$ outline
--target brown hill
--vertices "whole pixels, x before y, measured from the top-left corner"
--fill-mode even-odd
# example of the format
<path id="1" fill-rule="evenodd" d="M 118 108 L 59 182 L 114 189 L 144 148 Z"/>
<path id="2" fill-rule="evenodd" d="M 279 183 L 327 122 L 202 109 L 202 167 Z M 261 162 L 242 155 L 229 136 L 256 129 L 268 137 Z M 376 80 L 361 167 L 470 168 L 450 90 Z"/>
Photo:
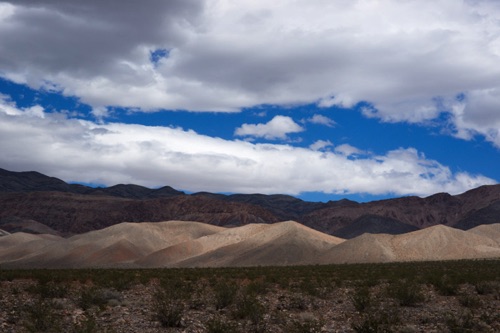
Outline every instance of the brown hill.
<path id="1" fill-rule="evenodd" d="M 99 187 L 95 188 L 77 184 L 69 184 L 57 178 L 47 176 L 35 171 L 21 172 L 14 172 L 3 169 L 0 169 L 0 192 L 6 193 L 13 192 L 61 192 L 79 194 L 112 196 L 133 199 L 142 199 L 164 197 L 168 197 L 180 195 L 184 195 L 184 192 L 178 191 L 168 186 L 157 189 L 150 189 L 142 186 L 131 184 L 120 184 L 105 188 Z"/>
<path id="2" fill-rule="evenodd" d="M 322 256 L 318 261 L 322 263 L 334 263 L 357 262 L 362 263 L 404 261 L 430 261 L 487 258 L 500 258 L 500 248 L 498 242 L 488 237 L 483 236 L 473 231 L 465 231 L 441 225 L 400 235 L 375 234 L 366 234 L 347 241 L 333 248 Z M 493 228 L 498 228 L 497 224 Z"/>
<path id="3" fill-rule="evenodd" d="M 204 197 L 178 196 L 166 198 L 140 200 L 119 198 L 115 197 L 87 195 L 57 192 L 30 192 L 26 193 L 5 193 L 0 195 L 0 218 L 15 216 L 22 220 L 31 219 L 39 222 L 66 235 L 76 234 L 103 228 L 126 221 L 135 222 L 151 221 L 180 220 L 190 221 L 194 220 L 215 225 L 241 225 L 251 223 L 271 223 L 279 221 L 272 213 L 261 207 L 235 202 L 226 202 Z"/>
<path id="4" fill-rule="evenodd" d="M 376 234 L 401 234 L 418 230 L 419 228 L 401 222 L 392 218 L 387 217 L 383 217 L 376 215 L 366 214 L 354 220 L 346 226 L 335 231 L 336 236 L 347 239 L 352 239 L 365 233 Z"/>
<path id="5" fill-rule="evenodd" d="M 365 216 L 375 216 L 392 221 L 397 221 L 403 224 L 421 229 L 440 224 L 459 228 L 465 230 L 481 224 L 498 223 L 498 213 L 500 209 L 500 185 L 489 185 L 468 191 L 460 195 L 454 196 L 444 193 L 436 194 L 425 198 L 415 197 L 407 197 L 370 202 L 356 205 L 343 206 L 329 205 L 323 208 L 312 211 L 301 218 L 300 222 L 313 228 L 331 234 L 336 235 L 338 231 L 348 227 L 355 221 Z M 396 234 L 398 233 L 388 229 L 387 233 Z"/>
<path id="6" fill-rule="evenodd" d="M 11 225 L 13 231 L 45 233 L 36 223 L 42 224 L 65 236 L 101 229 L 125 221 L 134 222 L 176 220 L 193 220 L 220 226 L 240 226 L 251 223 L 272 223 L 292 219 L 315 230 L 345 238 L 352 238 L 366 232 L 377 233 L 397 234 L 441 224 L 466 230 L 482 224 L 498 223 L 500 208 L 500 185 L 483 186 L 455 196 L 444 193 L 439 193 L 425 198 L 409 197 L 361 203 L 346 200 L 332 201 L 327 203 L 309 202 L 285 195 L 241 194 L 226 195 L 209 193 L 197 193 L 189 195 L 166 186 L 159 189 L 150 189 L 136 185 L 117 185 L 106 188 L 96 188 L 66 183 L 61 180 L 35 172 L 13 172 L 0 169 L 0 221 L 13 218 L 22 221 L 32 221 L 27 225 Z"/>
<path id="7" fill-rule="evenodd" d="M 18 217 L 6 217 L 0 219 L 0 227 L 5 230 L 11 233 L 19 232 L 23 232 L 37 234 L 44 234 L 61 235 L 61 233 L 43 224 L 33 220 L 29 219 L 22 219 Z"/>
<path id="8" fill-rule="evenodd" d="M 464 231 L 440 225 L 400 235 L 374 234 L 365 234 L 347 241 L 313 230 L 293 221 L 270 224 L 253 224 L 232 228 L 219 227 L 195 222 L 172 221 L 153 223 L 125 223 L 67 238 L 50 235 L 35 235 L 21 232 L 0 237 L 0 266 L 10 268 L 71 268 L 94 267 L 202 267 L 276 265 L 293 265 L 406 261 L 471 259 L 484 258 L 500 258 L 500 247 L 498 239 L 500 224 L 479 227 L 470 231 Z M 489 236 L 482 235 L 489 232 Z"/>
<path id="9" fill-rule="evenodd" d="M 286 221 L 270 225 L 258 224 L 252 224 L 227 230 L 192 241 L 179 244 L 154 253 L 137 263 L 141 265 L 154 266 L 210 267 L 219 266 L 245 266 L 268 265 L 293 265 L 310 263 L 314 257 L 328 249 L 342 242 L 341 239 L 318 232 L 292 221 Z"/>
<path id="10" fill-rule="evenodd" d="M 399 261 L 434 260 L 444 260 L 469 259 L 495 257 L 500 256 L 500 250 L 495 242 L 488 238 L 469 232 L 440 225 L 394 237 L 392 244 L 398 254 L 397 259 Z"/>
<path id="11" fill-rule="evenodd" d="M 235 228 L 225 228 L 194 222 L 171 221 L 156 223 L 124 223 L 100 230 L 86 233 L 65 239 L 52 236 L 17 233 L 2 237 L 0 244 L 0 261 L 8 267 L 53 267 L 57 268 L 70 267 L 121 267 L 226 266 L 278 265 L 307 264 L 324 251 L 344 241 L 316 231 L 292 221 L 271 224 L 250 224 Z"/>
<path id="12" fill-rule="evenodd" d="M 111 227 L 74 236 L 66 239 L 60 238 L 54 242 L 46 242 L 41 246 L 27 253 L 22 246 L 29 244 L 31 240 L 38 239 L 45 235 L 31 235 L 32 239 L 22 238 L 16 238 L 4 247 L 8 250 L 11 256 L 13 252 L 21 248 L 22 256 L 16 256 L 16 261 L 11 261 L 9 265 L 19 267 L 46 267 L 63 268 L 68 267 L 72 268 L 87 267 L 107 267 L 126 266 L 150 253 L 177 243 L 194 238 L 198 238 L 221 230 L 222 228 L 201 223 L 193 222 L 169 221 L 171 222 L 147 223 L 122 223 Z M 0 254 L 2 247 L 2 243 L 0 243 Z M 13 244 L 18 245 L 13 248 Z"/>
<path id="13" fill-rule="evenodd" d="M 0 238 L 0 264 L 3 262 L 9 262 L 28 257 L 37 255 L 37 254 L 48 246 L 54 244 L 64 241 L 64 239 L 60 237 L 52 235 L 38 235 L 20 232 L 7 235 Z"/>
<path id="14" fill-rule="evenodd" d="M 498 224 L 482 225 L 478 226 L 467 231 L 487 238 L 489 238 L 495 241 L 500 245 L 500 223 L 496 223 Z"/>

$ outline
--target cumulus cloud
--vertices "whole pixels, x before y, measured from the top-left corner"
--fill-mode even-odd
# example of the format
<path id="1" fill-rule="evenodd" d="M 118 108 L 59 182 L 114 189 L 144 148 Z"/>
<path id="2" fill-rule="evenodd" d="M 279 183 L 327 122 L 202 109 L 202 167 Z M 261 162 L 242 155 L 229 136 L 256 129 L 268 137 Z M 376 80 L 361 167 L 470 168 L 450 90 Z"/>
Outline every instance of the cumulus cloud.
<path id="1" fill-rule="evenodd" d="M 292 118 L 285 116 L 276 116 L 267 123 L 263 124 L 244 124 L 240 127 L 235 130 L 235 136 L 244 136 L 259 137 L 264 138 L 269 140 L 280 139 L 287 139 L 288 134 L 293 133 L 298 133 L 304 130 L 301 126 L 294 122 Z"/>
<path id="2" fill-rule="evenodd" d="M 373 107 L 364 109 L 366 115 L 393 122 L 424 122 L 437 117 L 443 112 L 449 112 L 456 131 L 463 137 L 481 134 L 500 148 L 498 136 L 500 113 L 487 111 L 496 104 L 482 105 L 488 97 L 494 98 L 500 89 L 500 3 L 496 1 L 435 0 L 337 1 L 306 0 L 290 1 L 249 0 L 236 2 L 217 0 L 150 0 L 147 5 L 133 0 L 115 1 L 18 0 L 0 2 L 0 76 L 38 88 L 49 87 L 77 97 L 97 110 L 110 106 L 138 108 L 147 111 L 162 109 L 233 112 L 246 107 L 265 104 L 289 105 L 315 102 L 324 107 L 335 105 L 351 107 L 364 100 Z M 164 50 L 162 57 L 151 59 L 157 50 Z M 468 97 L 462 101 L 454 100 L 460 93 Z M 481 124 L 484 115 L 490 124 Z"/>
<path id="3" fill-rule="evenodd" d="M 500 119 L 498 115 L 500 112 L 500 88 L 498 89 L 486 89 L 473 91 L 464 96 L 465 100 L 454 104 L 452 110 L 452 122 L 454 126 L 454 135 L 464 139 L 470 139 L 480 132 L 486 139 L 498 147 L 500 147 Z"/>
<path id="4" fill-rule="evenodd" d="M 336 123 L 335 121 L 327 117 L 320 114 L 315 114 L 310 118 L 306 120 L 306 121 L 310 123 L 322 125 L 329 127 L 334 127 Z"/>
<path id="5" fill-rule="evenodd" d="M 312 144 L 308 147 L 312 150 L 316 151 L 320 150 L 333 146 L 332 142 L 329 140 L 317 140 Z"/>
<path id="6" fill-rule="evenodd" d="M 335 152 L 336 152 L 342 155 L 347 156 L 358 155 L 366 153 L 364 151 L 357 148 L 348 144 L 342 144 L 336 147 L 335 148 Z"/>
<path id="7" fill-rule="evenodd" d="M 389 151 L 382 155 L 358 157 L 346 156 L 346 152 L 323 151 L 280 144 L 258 144 L 237 140 L 232 141 L 201 135 L 193 131 L 176 128 L 116 123 L 101 123 L 69 118 L 63 113 L 46 113 L 38 106 L 34 116 L 32 110 L 19 108 L 0 98 L 0 149 L 2 153 L 2 167 L 18 171 L 25 170 L 25 166 L 66 180 L 110 185 L 120 183 L 135 183 L 151 187 L 169 185 L 183 190 L 198 191 L 254 193 L 279 193 L 298 194 L 302 192 L 318 191 L 340 194 L 359 193 L 404 195 L 409 194 L 425 195 L 443 191 L 458 193 L 479 185 L 495 183 L 492 179 L 478 175 L 451 172 L 449 168 L 434 160 L 430 160 L 413 148 L 401 148 Z"/>

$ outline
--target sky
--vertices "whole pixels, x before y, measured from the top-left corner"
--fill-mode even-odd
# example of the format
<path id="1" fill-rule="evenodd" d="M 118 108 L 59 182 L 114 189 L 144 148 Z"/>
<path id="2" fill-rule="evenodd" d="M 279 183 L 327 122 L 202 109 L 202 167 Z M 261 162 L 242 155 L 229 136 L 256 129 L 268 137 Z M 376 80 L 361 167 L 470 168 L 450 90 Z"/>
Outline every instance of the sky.
<path id="1" fill-rule="evenodd" d="M 0 0 L 0 167 L 12 171 L 36 171 L 71 182 L 101 186 L 137 184 L 153 188 L 168 185 L 187 192 L 290 194 L 309 201 L 348 200 L 366 201 L 412 195 L 424 197 L 439 192 L 458 194 L 485 184 L 497 184 L 500 178 L 500 2 L 492 0 L 286 0 L 147 0 L 85 0 Z"/>

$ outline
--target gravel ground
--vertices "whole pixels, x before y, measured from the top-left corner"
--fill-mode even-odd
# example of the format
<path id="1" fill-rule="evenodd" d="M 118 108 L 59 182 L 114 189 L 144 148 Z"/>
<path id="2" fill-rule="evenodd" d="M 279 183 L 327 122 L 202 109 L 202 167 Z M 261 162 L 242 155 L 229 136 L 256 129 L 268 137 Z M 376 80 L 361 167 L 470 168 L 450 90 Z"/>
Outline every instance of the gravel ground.
<path id="1" fill-rule="evenodd" d="M 305 285 L 283 287 L 277 284 L 241 280 L 236 284 L 217 284 L 205 279 L 192 282 L 189 287 L 165 285 L 154 279 L 145 283 L 132 285 L 123 290 L 101 287 L 79 282 L 41 285 L 37 281 L 28 279 L 17 279 L 12 281 L 2 281 L 0 287 L 0 332 L 194 332 L 390 332 L 500 332 L 500 298 L 498 282 L 494 282 L 479 292 L 475 286 L 467 284 L 460 285 L 449 297 L 444 295 L 431 285 L 403 285 L 402 289 L 387 283 L 380 283 L 373 286 L 326 286 L 309 288 Z M 416 298 L 411 298 L 414 290 Z"/>

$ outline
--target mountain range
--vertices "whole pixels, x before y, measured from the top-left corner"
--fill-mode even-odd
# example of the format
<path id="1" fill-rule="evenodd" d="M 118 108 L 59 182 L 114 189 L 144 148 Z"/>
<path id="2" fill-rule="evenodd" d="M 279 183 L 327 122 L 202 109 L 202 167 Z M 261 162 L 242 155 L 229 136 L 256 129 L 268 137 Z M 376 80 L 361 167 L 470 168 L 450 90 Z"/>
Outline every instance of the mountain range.
<path id="1" fill-rule="evenodd" d="M 187 194 L 167 186 L 157 189 L 150 189 L 136 185 L 117 185 L 105 188 L 95 188 L 66 182 L 37 172 L 14 172 L 0 169 L 0 266 L 7 268 L 69 268 L 98 267 L 111 268 L 194 267 L 327 264 L 492 258 L 500 258 L 500 185 L 483 186 L 455 196 L 439 193 L 425 198 L 409 197 L 361 203 L 348 200 L 321 202 L 308 202 L 286 195 L 240 194 L 226 195 L 203 192 Z"/>
<path id="2" fill-rule="evenodd" d="M 66 237 L 105 228 L 123 222 L 154 222 L 174 220 L 185 221 L 196 221 L 217 226 L 234 227 L 255 223 L 271 224 L 282 221 L 292 220 L 317 231 L 345 239 L 352 239 L 365 233 L 397 235 L 441 225 L 467 230 L 483 224 L 500 223 L 500 185 L 483 186 L 454 196 L 442 192 L 423 198 L 413 196 L 362 203 L 346 200 L 324 202 L 309 202 L 287 195 L 239 194 L 227 195 L 204 192 L 187 194 L 167 186 L 156 189 L 151 189 L 136 185 L 119 185 L 95 188 L 78 184 L 69 184 L 59 179 L 36 172 L 16 172 L 0 169 L 0 228 L 8 232 L 25 232 L 37 234 L 49 234 Z"/>

